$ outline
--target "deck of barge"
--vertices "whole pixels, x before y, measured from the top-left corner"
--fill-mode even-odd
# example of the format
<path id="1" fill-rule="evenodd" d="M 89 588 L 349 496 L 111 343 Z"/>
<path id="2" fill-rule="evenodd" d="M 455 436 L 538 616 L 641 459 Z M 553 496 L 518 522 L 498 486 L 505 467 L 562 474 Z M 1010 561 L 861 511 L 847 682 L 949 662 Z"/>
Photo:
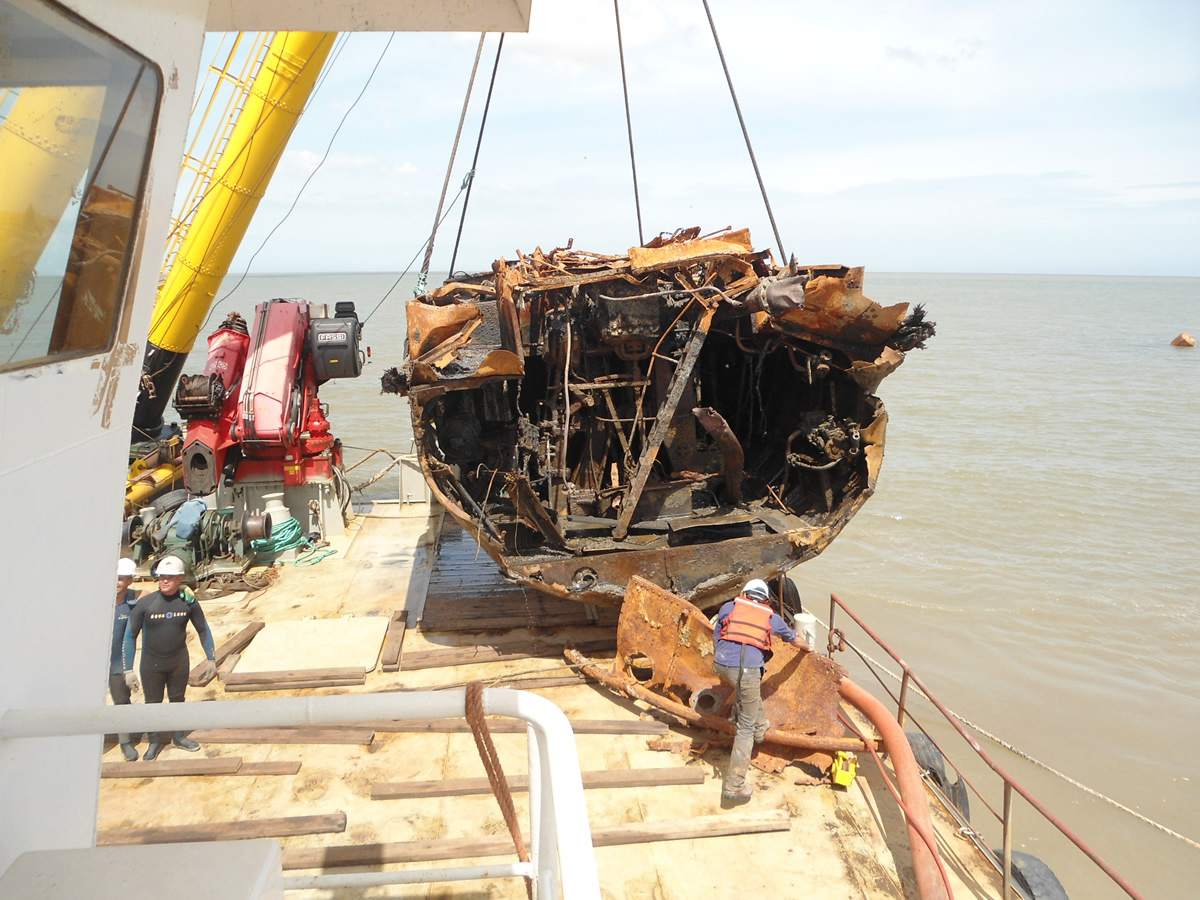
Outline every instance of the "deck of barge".
<path id="1" fill-rule="evenodd" d="M 821 898 L 916 897 L 903 821 L 871 761 L 860 761 L 859 776 L 848 790 L 809 784 L 795 767 L 774 776 L 752 769 L 755 797 L 736 809 L 722 809 L 719 778 L 728 752 L 716 747 L 699 754 L 649 749 L 651 740 L 683 745 L 693 733 L 599 686 L 579 680 L 553 648 L 567 640 L 597 648 L 593 656 L 604 657 L 605 636 L 614 633 L 615 613 L 533 595 L 502 581 L 493 563 L 434 506 L 376 504 L 357 517 L 335 554 L 306 569 L 284 564 L 279 580 L 264 592 L 204 602 L 218 647 L 251 623 L 386 616 L 403 609 L 410 613 L 400 670 L 389 674 L 377 665 L 362 685 L 268 692 L 227 692 L 221 680 L 188 691 L 188 702 L 456 686 L 477 680 L 528 688 L 556 703 L 579 726 L 576 741 L 582 772 L 631 771 L 642 786 L 588 788 L 586 799 L 603 895 L 607 898 L 683 898 L 756 894 Z M 232 760 L 273 764 L 281 774 L 222 774 L 143 777 L 109 744 L 104 755 L 107 776 L 101 781 L 98 842 L 156 839 L 156 833 L 137 830 L 281 819 L 280 829 L 320 831 L 279 837 L 288 874 L 314 873 L 312 852 L 321 847 L 355 847 L 392 859 L 431 855 L 441 862 L 394 863 L 396 869 L 475 864 L 513 855 L 498 805 L 490 793 L 464 793 L 463 779 L 485 776 L 470 731 L 413 733 L 370 728 L 337 736 L 307 735 L 321 743 L 296 743 L 294 734 L 264 743 L 223 743 L 197 735 L 203 750 L 195 755 L 167 746 L 160 761 Z M 931 810 L 956 897 L 999 897 L 999 879 L 955 833 L 958 825 L 931 800 Z M 524 898 L 523 884 L 510 880 L 293 893 L 297 897 Z M 525 735 L 499 732 L 494 738 L 508 776 L 526 772 Z M 441 782 L 416 786 L 425 796 L 372 800 L 373 786 Z M 488 660 L 453 665 L 452 647 L 495 646 Z M 718 861 L 737 860 L 737 881 L 722 882 Z M 524 793 L 514 794 L 519 818 L 529 821 Z"/>

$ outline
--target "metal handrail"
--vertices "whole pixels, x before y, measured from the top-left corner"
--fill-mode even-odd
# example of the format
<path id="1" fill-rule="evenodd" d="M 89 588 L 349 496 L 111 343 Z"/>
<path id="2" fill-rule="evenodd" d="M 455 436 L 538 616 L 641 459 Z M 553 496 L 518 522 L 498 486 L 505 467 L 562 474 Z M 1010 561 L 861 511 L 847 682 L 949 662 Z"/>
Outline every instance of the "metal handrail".
<path id="1" fill-rule="evenodd" d="M 993 759 L 954 715 L 926 686 L 905 661 L 835 594 L 831 593 L 829 621 L 831 656 L 832 652 L 836 610 L 839 606 L 901 669 L 903 676 L 897 719 L 902 722 L 905 714 L 904 702 L 907 698 L 907 685 L 911 681 L 971 747 L 985 764 L 1002 779 L 1004 786 L 1002 825 L 1003 829 L 1003 897 L 1010 896 L 1011 876 L 1012 826 L 1012 792 L 1018 793 L 1041 815 L 1090 859 L 1131 898 L 1143 900 L 1142 895 L 1094 850 Z"/>
<path id="2" fill-rule="evenodd" d="M 548 699 L 523 691 L 496 688 L 482 690 L 484 713 L 522 719 L 528 724 L 530 836 L 531 863 L 396 872 L 309 876 L 285 879 L 286 890 L 373 884 L 427 882 L 517 876 L 530 876 L 538 900 L 558 900 L 560 884 L 567 900 L 600 900 L 598 877 L 573 731 L 564 713 Z M 181 703 L 9 710 L 0 717 L 0 741 L 113 733 L 158 732 L 218 728 L 244 728 L 347 724 L 384 719 L 461 718 L 465 716 L 465 690 L 417 691 L 240 701 L 227 703 Z"/>

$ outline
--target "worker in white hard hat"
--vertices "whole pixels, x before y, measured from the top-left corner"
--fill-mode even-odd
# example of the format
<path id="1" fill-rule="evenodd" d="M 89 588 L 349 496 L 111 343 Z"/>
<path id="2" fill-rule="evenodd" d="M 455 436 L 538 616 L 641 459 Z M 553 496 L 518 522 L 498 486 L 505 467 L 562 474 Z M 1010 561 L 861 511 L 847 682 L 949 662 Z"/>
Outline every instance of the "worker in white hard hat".
<path id="1" fill-rule="evenodd" d="M 771 639 L 774 634 L 803 650 L 811 652 L 811 648 L 772 608 L 769 588 L 762 579 L 753 579 L 747 582 L 740 595 L 724 604 L 716 616 L 714 667 L 715 674 L 735 688 L 734 708 L 737 730 L 722 790 L 723 799 L 731 801 L 747 801 L 753 794 L 753 787 L 746 781 L 753 745 L 762 742 L 768 729 L 761 696 L 761 684 L 765 664 L 771 653 Z"/>
<path id="2" fill-rule="evenodd" d="M 209 680 L 216 675 L 215 650 L 211 633 L 200 605 L 192 591 L 183 585 L 186 569 L 183 559 L 170 555 L 163 558 L 156 568 L 160 589 L 140 599 L 130 616 L 123 647 L 124 679 L 132 690 L 137 684 L 137 677 L 132 670 L 138 634 L 143 633 L 142 655 L 140 668 L 146 703 L 162 703 L 164 690 L 170 702 L 184 702 L 190 669 L 190 662 L 186 644 L 186 627 L 190 621 L 196 631 L 208 660 L 204 674 Z M 200 750 L 200 745 L 180 731 L 172 735 L 173 747 L 193 752 Z M 143 760 L 155 760 L 163 746 L 161 733 L 151 733 Z"/>
<path id="3" fill-rule="evenodd" d="M 131 588 L 136 572 L 136 564 L 131 558 L 121 558 L 117 564 L 117 581 L 112 640 L 110 658 L 109 689 L 114 706 L 131 704 L 131 688 L 123 677 L 123 645 L 129 617 L 139 598 L 139 593 Z M 137 761 L 138 753 L 128 733 L 120 733 L 117 738 L 126 761 Z"/>

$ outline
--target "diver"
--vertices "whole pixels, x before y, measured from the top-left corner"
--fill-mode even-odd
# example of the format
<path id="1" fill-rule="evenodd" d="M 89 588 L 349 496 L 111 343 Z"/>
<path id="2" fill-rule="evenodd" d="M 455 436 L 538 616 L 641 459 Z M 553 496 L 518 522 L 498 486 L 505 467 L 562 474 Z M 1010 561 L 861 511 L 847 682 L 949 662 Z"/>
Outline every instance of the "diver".
<path id="1" fill-rule="evenodd" d="M 208 661 L 203 675 L 209 679 L 215 676 L 216 666 L 213 638 L 200 605 L 192 591 L 183 585 L 185 566 L 178 556 L 167 556 L 160 561 L 157 568 L 160 589 L 140 599 L 130 615 L 123 646 L 124 680 L 131 690 L 137 690 L 138 680 L 133 668 L 136 637 L 144 631 L 140 669 L 146 703 L 162 703 L 164 689 L 171 703 L 184 702 L 190 667 L 186 641 L 186 626 L 190 620 L 197 633 Z M 172 746 L 191 752 L 199 751 L 200 745 L 179 731 L 172 734 Z M 161 750 L 162 734 L 152 731 L 143 760 L 155 760 Z"/>

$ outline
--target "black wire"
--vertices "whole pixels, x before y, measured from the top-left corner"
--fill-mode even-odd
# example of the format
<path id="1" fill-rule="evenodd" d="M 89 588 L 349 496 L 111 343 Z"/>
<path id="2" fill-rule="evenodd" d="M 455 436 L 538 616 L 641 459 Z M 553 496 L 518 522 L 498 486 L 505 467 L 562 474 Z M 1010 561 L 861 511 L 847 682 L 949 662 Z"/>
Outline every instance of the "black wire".
<path id="1" fill-rule="evenodd" d="M 644 239 L 636 165 L 629 99 L 619 9 L 619 0 L 614 0 L 614 8 L 624 100 L 632 173 L 634 195 L 639 237 L 639 244 L 645 245 Z"/>
<path id="2" fill-rule="evenodd" d="M 781 256 L 781 265 L 787 265 L 787 258 L 763 181 L 755 156 L 748 133 L 723 52 L 709 5 L 708 0 L 702 0 L 714 39 L 716 47 L 747 148 L 760 190 Z"/>
<path id="3" fill-rule="evenodd" d="M 271 230 L 251 257 L 237 284 L 214 304 L 214 307 L 230 297 L 244 281 L 248 274 L 254 260 L 277 230 L 286 222 L 295 208 L 304 191 L 328 158 L 335 140 L 348 117 L 355 108 L 370 85 L 395 36 L 392 31 L 366 82 L 353 102 L 346 111 L 330 139 L 325 153 L 317 166 L 306 179 L 297 193 L 290 207 L 283 217 Z"/>
<path id="4" fill-rule="evenodd" d="M 501 33 L 498 45 L 489 87 L 481 120 L 477 142 L 471 167 L 469 172 L 463 209 L 461 214 L 449 271 L 451 278 L 454 272 L 467 210 L 479 157 L 483 136 L 491 101 L 505 35 Z"/>

